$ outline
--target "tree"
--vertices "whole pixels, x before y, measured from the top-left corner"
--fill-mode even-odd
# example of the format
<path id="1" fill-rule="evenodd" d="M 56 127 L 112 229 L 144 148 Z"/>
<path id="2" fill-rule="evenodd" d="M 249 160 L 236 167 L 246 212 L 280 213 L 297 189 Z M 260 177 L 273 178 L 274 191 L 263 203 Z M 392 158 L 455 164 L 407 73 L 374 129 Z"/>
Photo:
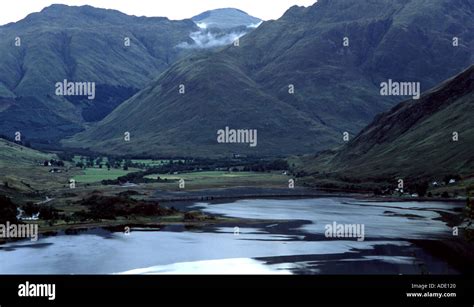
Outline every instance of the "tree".
<path id="1" fill-rule="evenodd" d="M 428 182 L 424 181 L 426 182 L 417 183 L 415 186 L 416 194 L 417 192 L 418 196 L 422 197 L 426 195 L 429 186 Z"/>
<path id="2" fill-rule="evenodd" d="M 66 152 L 59 152 L 61 153 L 57 153 L 58 158 L 64 161 L 68 161 L 73 162 L 74 156 L 74 154 Z"/>
<path id="3" fill-rule="evenodd" d="M 7 196 L 0 195 L 0 224 L 5 224 L 8 220 L 8 222 L 13 223 L 17 222 L 16 216 L 17 214 L 17 209 L 16 205 L 12 202 L 10 198 L 6 197 Z"/>
<path id="4" fill-rule="evenodd" d="M 23 209 L 26 216 L 31 216 L 39 212 L 39 206 L 31 202 L 29 202 L 21 208 Z"/>

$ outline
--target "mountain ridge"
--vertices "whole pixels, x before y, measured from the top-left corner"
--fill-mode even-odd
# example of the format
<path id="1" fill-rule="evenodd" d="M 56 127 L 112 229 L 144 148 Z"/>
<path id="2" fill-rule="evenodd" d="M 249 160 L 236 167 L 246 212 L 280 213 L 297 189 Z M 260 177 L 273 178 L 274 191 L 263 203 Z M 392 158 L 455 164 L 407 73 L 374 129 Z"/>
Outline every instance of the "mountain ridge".
<path id="1" fill-rule="evenodd" d="M 474 170 L 474 128 L 469 124 L 469 120 L 474 114 L 474 64 L 462 72 L 424 93 L 419 100 L 407 100 L 397 105 L 390 110 L 379 115 L 351 141 L 338 150 L 319 154 L 313 157 L 305 157 L 298 169 L 304 170 L 310 175 L 318 176 L 323 173 L 327 176 L 332 176 L 348 178 L 396 178 L 402 176 L 416 178 L 436 177 L 440 178 L 444 175 L 451 175 L 474 176 Z"/>
<path id="2" fill-rule="evenodd" d="M 89 146 L 92 150 L 129 151 L 140 153 L 147 151 L 175 154 L 194 154 L 197 147 L 205 154 L 229 155 L 234 151 L 246 154 L 273 154 L 278 155 L 295 154 L 327 149 L 342 144 L 342 133 L 356 134 L 379 113 L 384 111 L 405 98 L 397 96 L 380 96 L 379 84 L 389 79 L 421 83 L 422 92 L 472 63 L 473 57 L 468 49 L 473 45 L 472 24 L 461 23 L 473 15 L 472 7 L 464 5 L 447 12 L 444 7 L 452 0 L 419 3 L 411 0 L 351 1 L 320 1 L 310 7 L 293 7 L 277 20 L 265 22 L 255 30 L 240 39 L 238 46 L 228 46 L 217 52 L 200 54 L 177 62 L 155 80 L 133 99 L 124 103 L 120 109 L 86 131 L 65 142 L 68 146 Z M 250 125 L 261 132 L 258 149 L 212 144 L 212 136 L 216 130 L 227 126 L 246 127 Z M 148 145 L 146 149 L 140 146 L 128 147 L 120 141 L 119 132 L 124 124 Z M 177 98 L 177 86 L 184 83 L 191 94 Z M 462 34 L 460 47 L 452 47 L 453 32 Z M 150 113 L 134 112 L 137 102 Z M 248 122 L 256 114 L 262 114 L 263 118 Z M 347 48 L 342 44 L 345 37 L 349 39 Z M 183 129 L 178 130 L 175 123 L 183 123 Z M 289 94 L 289 87 L 293 85 L 295 93 Z M 425 23 L 418 23 L 416 18 L 425 19 Z M 198 89 L 208 94 L 198 93 L 192 89 Z M 159 101 L 160 109 L 156 108 L 155 101 Z M 216 99 L 226 104 L 226 109 Z M 287 111 L 294 117 L 286 116 Z"/>
<path id="3" fill-rule="evenodd" d="M 190 33 L 199 31 L 199 27 L 190 19 L 174 21 L 164 17 L 140 17 L 127 15 L 119 11 L 85 6 L 52 5 L 39 12 L 30 14 L 20 21 L 0 26 L 0 35 L 4 38 L 0 42 L 0 96 L 4 100 L 0 109 L 0 130 L 3 134 L 12 136 L 15 131 L 23 131 L 25 136 L 37 144 L 45 144 L 56 143 L 60 139 L 78 132 L 90 122 L 101 120 L 122 102 L 136 93 L 178 59 L 196 51 L 177 48 L 179 44 L 186 42 L 191 43 Z M 95 82 L 97 94 L 94 102 L 82 97 L 55 96 L 55 84 L 64 80 L 75 82 Z M 33 100 L 40 101 L 41 109 L 45 106 L 52 115 L 42 118 L 28 118 L 27 114 L 32 114 L 30 105 Z M 11 115 L 20 112 L 22 120 Z M 74 127 L 65 130 L 58 127 Z M 27 102 L 22 108 L 22 102 Z"/>

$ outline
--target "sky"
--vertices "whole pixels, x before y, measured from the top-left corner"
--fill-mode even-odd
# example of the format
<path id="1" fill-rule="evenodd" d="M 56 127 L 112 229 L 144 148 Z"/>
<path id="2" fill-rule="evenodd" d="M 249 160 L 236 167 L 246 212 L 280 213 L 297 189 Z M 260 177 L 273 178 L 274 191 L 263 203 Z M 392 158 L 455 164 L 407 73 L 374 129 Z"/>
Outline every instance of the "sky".
<path id="1" fill-rule="evenodd" d="M 192 17 L 207 10 L 221 8 L 231 7 L 240 9 L 254 16 L 265 20 L 276 19 L 282 16 L 285 11 L 293 5 L 306 6 L 312 5 L 317 0 L 124 0 L 28 0 L 1 0 L 0 5 L 0 25 L 11 22 L 15 22 L 22 19 L 31 13 L 40 11 L 44 8 L 52 4 L 83 5 L 89 5 L 102 8 L 115 9 L 130 15 L 156 17 L 167 17 L 170 19 L 184 19 Z"/>

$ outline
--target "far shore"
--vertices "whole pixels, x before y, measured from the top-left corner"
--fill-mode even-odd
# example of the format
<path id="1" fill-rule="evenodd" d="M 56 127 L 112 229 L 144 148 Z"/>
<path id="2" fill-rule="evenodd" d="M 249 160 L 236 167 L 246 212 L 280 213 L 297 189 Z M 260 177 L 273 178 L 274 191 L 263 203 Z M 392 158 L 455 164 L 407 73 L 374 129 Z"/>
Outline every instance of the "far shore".
<path id="1" fill-rule="evenodd" d="M 415 201 L 426 202 L 432 201 L 455 202 L 466 202 L 466 198 L 419 197 L 399 196 L 380 196 L 362 192 L 359 193 L 353 192 L 330 191 L 322 189 L 300 188 L 291 189 L 273 188 L 236 187 L 232 188 L 225 188 L 205 189 L 186 191 L 173 192 L 157 190 L 151 198 L 160 202 L 203 201 L 233 199 L 248 199 L 271 198 L 296 198 L 319 197 L 343 197 L 354 198 L 368 201 L 399 202 L 411 202 Z"/>

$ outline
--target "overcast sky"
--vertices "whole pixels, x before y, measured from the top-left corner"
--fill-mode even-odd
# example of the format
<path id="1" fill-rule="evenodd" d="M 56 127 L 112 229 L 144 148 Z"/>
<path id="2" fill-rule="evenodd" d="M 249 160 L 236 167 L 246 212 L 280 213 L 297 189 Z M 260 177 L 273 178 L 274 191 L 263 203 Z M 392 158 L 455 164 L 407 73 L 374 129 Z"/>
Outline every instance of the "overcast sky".
<path id="1" fill-rule="evenodd" d="M 317 0 L 119 0 L 16 0 L 1 0 L 0 5 L 0 25 L 19 20 L 34 12 L 38 12 L 47 6 L 56 3 L 71 5 L 90 5 L 95 7 L 115 9 L 130 15 L 145 16 L 163 16 L 172 19 L 182 19 L 189 18 L 207 10 L 219 8 L 232 7 L 240 9 L 254 16 L 266 20 L 279 18 L 290 7 L 294 5 L 307 6 L 311 5 Z"/>

